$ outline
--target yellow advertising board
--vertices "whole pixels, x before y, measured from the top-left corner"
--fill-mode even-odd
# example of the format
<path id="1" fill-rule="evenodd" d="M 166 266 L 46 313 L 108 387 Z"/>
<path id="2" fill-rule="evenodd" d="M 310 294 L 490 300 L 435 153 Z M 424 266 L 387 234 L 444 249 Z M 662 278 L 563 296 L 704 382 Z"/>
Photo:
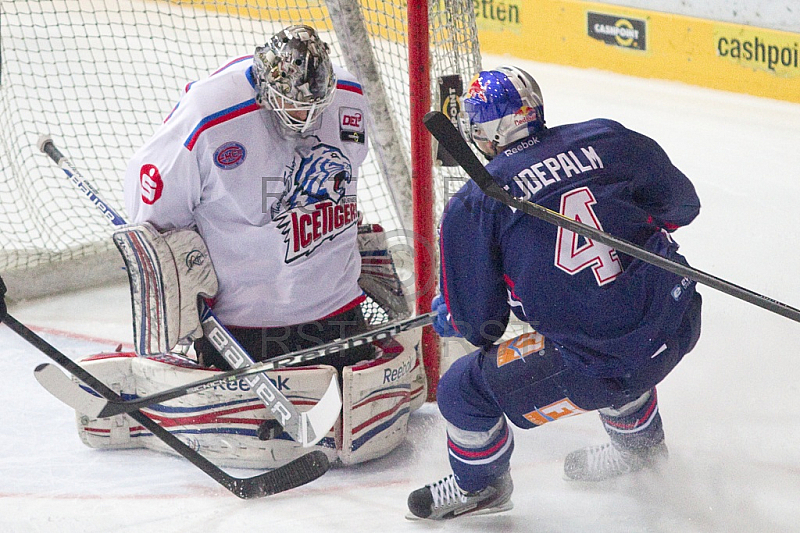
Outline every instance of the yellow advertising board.
<path id="1" fill-rule="evenodd" d="M 574 0 L 474 0 L 482 53 L 506 54 L 523 59 L 588 68 L 596 68 L 641 77 L 673 80 L 718 89 L 795 102 L 800 102 L 800 34 L 604 4 Z"/>

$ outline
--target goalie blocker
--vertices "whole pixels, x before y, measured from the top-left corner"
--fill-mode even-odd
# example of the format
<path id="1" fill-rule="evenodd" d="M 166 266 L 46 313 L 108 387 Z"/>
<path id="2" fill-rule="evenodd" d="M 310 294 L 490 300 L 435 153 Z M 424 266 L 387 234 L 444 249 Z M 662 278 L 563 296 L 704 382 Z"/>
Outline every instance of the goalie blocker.
<path id="1" fill-rule="evenodd" d="M 374 344 L 375 358 L 338 369 L 327 365 L 287 368 L 266 372 L 267 376 L 300 412 L 312 409 L 326 391 L 332 377 L 341 375 L 343 410 L 335 425 L 315 447 L 325 453 L 329 460 L 349 465 L 380 457 L 388 453 L 405 439 L 409 414 L 424 403 L 427 395 L 425 374 L 419 347 L 420 330 L 413 330 Z M 227 467 L 271 469 L 278 467 L 310 451 L 288 437 L 245 380 L 238 379 L 202 392 L 155 405 L 142 411 L 216 464 Z M 137 357 L 135 353 L 112 353 L 87 357 L 80 364 L 126 399 L 143 396 L 208 377 L 215 372 L 184 357 L 167 353 Z M 361 285 L 369 297 L 365 315 L 372 324 L 408 316 L 408 307 L 380 226 L 367 225 L 359 227 L 359 246 L 362 258 Z M 99 420 L 76 412 L 78 433 L 85 444 L 93 448 L 110 449 L 143 448 L 171 452 L 164 444 L 125 414 Z"/>

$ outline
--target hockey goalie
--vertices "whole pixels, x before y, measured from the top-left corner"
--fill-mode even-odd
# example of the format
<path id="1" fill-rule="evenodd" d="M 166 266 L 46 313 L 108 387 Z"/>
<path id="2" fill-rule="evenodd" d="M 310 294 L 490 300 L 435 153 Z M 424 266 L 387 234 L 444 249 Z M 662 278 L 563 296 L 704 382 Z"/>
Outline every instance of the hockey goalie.
<path id="1" fill-rule="evenodd" d="M 386 455 L 405 439 L 409 414 L 426 402 L 426 381 L 419 348 L 419 330 L 412 330 L 373 344 L 371 358 L 338 368 L 328 363 L 276 369 L 264 373 L 300 412 L 313 408 L 325 392 L 333 376 L 341 384 L 342 410 L 333 427 L 312 448 L 324 451 L 331 462 L 351 465 Z M 216 292 L 214 271 L 198 234 L 186 229 L 161 235 L 146 226 L 128 226 L 114 233 L 117 244 L 135 239 L 147 249 L 163 248 L 161 256 L 147 266 L 160 269 L 157 277 L 180 289 L 143 301 L 133 298 L 135 338 L 154 347 L 172 331 L 185 334 L 170 351 L 138 355 L 134 352 L 102 353 L 82 359 L 81 365 L 126 399 L 133 399 L 209 377 L 220 370 L 204 366 L 186 342 L 202 334 L 192 294 L 210 297 Z M 255 393 L 247 376 L 234 380 L 224 381 L 207 390 L 141 409 L 147 415 L 219 466 L 264 469 L 276 468 L 309 451 L 284 432 L 278 417 L 273 415 Z M 371 327 L 409 316 L 408 307 L 380 225 L 361 225 L 357 232 L 363 271 L 358 281 L 367 298 L 361 305 L 366 320 Z M 146 448 L 166 452 L 173 451 L 125 414 L 99 419 L 76 412 L 79 437 L 88 447 L 104 449 Z M 132 292 L 151 293 L 144 280 L 131 275 Z M 167 315 L 158 327 L 147 310 L 159 309 Z M 129 272 L 134 262 L 126 256 Z M 146 323 L 153 326 L 148 330 L 141 326 Z M 180 297 L 190 295 L 188 303 Z M 137 352 L 145 346 L 137 344 Z"/>
<path id="2" fill-rule="evenodd" d="M 197 380 L 211 372 L 240 367 L 366 331 L 371 320 L 407 316 L 408 309 L 380 229 L 360 223 L 357 205 L 359 168 L 367 155 L 366 99 L 357 78 L 330 60 L 328 47 L 312 27 L 295 24 L 280 31 L 249 55 L 234 59 L 204 79 L 188 85 L 171 114 L 129 162 L 125 178 L 126 208 L 134 224 L 117 230 L 113 238 L 125 260 L 131 286 L 135 353 L 98 355 L 82 364 L 124 397 L 140 396 Z M 275 468 L 316 446 L 347 465 L 382 456 L 402 442 L 410 410 L 425 400 L 424 378 L 413 330 L 379 345 L 363 344 L 309 362 L 314 365 L 283 368 L 158 405 L 144 411 L 218 465 Z M 78 413 L 79 431 L 85 443 L 96 448 L 159 447 L 159 443 L 124 415 L 95 421 Z M 336 396 L 336 409 L 324 411 L 330 428 L 302 425 L 332 395 Z M 219 318 L 220 326 L 210 329 L 206 309 Z M 204 317 L 198 318 L 198 296 Z"/>

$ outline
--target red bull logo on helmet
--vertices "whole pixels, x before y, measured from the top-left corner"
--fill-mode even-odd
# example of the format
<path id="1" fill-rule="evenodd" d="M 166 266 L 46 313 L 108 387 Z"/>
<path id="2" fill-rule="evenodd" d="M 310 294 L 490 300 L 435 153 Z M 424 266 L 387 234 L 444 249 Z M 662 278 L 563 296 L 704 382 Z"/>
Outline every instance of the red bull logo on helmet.
<path id="1" fill-rule="evenodd" d="M 474 77 L 466 93 L 465 98 L 474 98 L 479 100 L 483 102 L 489 102 L 486 93 L 486 84 L 482 82 L 480 75 Z"/>
<path id="2" fill-rule="evenodd" d="M 539 115 L 536 108 L 528 106 L 522 106 L 519 110 L 515 112 L 513 119 L 514 119 L 514 125 L 519 126 L 529 123 L 539 121 Z"/>

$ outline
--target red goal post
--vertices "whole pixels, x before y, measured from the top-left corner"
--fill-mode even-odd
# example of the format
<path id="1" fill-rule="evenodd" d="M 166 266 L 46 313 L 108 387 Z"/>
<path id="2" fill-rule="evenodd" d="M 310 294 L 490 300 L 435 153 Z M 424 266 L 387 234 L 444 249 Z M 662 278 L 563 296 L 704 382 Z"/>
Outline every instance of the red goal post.
<path id="1" fill-rule="evenodd" d="M 437 255 L 434 227 L 443 207 L 449 180 L 465 180 L 458 168 L 436 166 L 430 138 L 420 118 L 438 102 L 438 78 L 458 74 L 466 81 L 481 67 L 473 2 L 465 0 L 408 1 L 360 0 L 17 0 L 0 6 L 0 228 L 0 265 L 12 299 L 31 298 L 125 278 L 106 223 L 35 146 L 40 135 L 49 134 L 68 153 L 106 202 L 123 210 L 122 178 L 127 161 L 155 130 L 178 99 L 182 86 L 208 75 L 229 58 L 247 54 L 282 27 L 293 22 L 314 25 L 332 46 L 332 56 L 360 78 L 370 104 L 371 145 L 359 189 L 359 206 L 367 222 L 383 225 L 409 297 L 415 300 L 417 313 L 426 312 L 436 291 Z M 438 338 L 426 327 L 423 342 L 432 400 L 439 372 Z"/>

